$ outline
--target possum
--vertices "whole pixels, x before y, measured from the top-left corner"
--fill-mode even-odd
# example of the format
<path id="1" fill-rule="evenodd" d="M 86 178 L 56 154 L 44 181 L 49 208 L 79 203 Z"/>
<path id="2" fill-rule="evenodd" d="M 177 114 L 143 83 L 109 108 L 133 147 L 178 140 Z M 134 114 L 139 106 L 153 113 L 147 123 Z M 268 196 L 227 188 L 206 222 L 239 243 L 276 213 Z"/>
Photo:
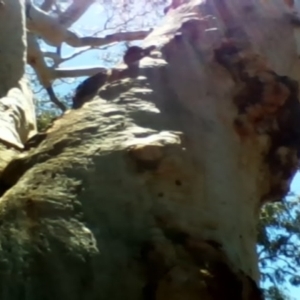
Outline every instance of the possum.
<path id="1" fill-rule="evenodd" d="M 144 48 L 137 46 L 133 46 L 127 49 L 127 50 L 124 55 L 123 60 L 125 64 L 129 66 L 130 65 L 137 62 L 143 58 L 143 57 L 148 56 L 150 55 L 151 51 L 152 51 L 157 47 L 152 45 L 144 49 Z"/>
<path id="2" fill-rule="evenodd" d="M 72 105 L 72 109 L 77 109 L 81 107 L 85 102 L 90 101 L 92 97 L 96 95 L 99 89 L 106 83 L 107 79 L 108 76 L 107 71 L 102 71 L 90 77 L 89 77 L 79 84 L 80 85 L 76 88 L 75 93 L 72 100 L 73 101 Z"/>
<path id="3" fill-rule="evenodd" d="M 122 77 L 126 75 L 126 70 L 118 72 L 112 72 L 112 70 L 102 71 L 82 81 L 76 89 L 72 101 L 72 109 L 77 109 L 81 108 L 84 103 L 92 99 L 96 95 L 98 91 L 103 85 L 109 81 L 112 81 Z M 125 53 L 123 59 L 125 64 L 129 67 L 133 64 L 137 62 L 144 57 L 149 55 L 156 47 L 154 46 L 150 46 L 144 49 L 138 46 L 131 46 Z"/>

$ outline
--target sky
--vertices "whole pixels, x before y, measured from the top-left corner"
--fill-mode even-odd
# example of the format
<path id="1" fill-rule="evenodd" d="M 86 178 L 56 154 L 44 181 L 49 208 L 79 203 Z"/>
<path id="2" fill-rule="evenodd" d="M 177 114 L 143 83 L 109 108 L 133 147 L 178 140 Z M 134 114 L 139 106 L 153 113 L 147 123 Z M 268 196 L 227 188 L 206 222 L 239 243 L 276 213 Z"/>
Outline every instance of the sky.
<path id="1" fill-rule="evenodd" d="M 103 16 L 103 12 L 100 5 L 94 3 L 90 8 L 81 18 L 77 23 L 73 25 L 71 29 L 81 35 L 92 28 L 99 27 L 100 29 L 103 25 L 105 18 Z M 108 66 L 101 61 L 101 50 L 90 50 L 79 56 L 69 61 L 62 64 L 61 67 L 91 67 L 97 65 L 104 67 Z M 74 83 L 70 82 L 66 83 L 60 85 L 56 90 L 64 94 L 70 91 L 75 89 L 79 82 Z M 291 185 L 291 192 L 295 193 L 296 195 L 300 195 L 300 173 L 298 172 L 294 178 Z M 300 299 L 300 288 L 295 288 L 289 285 L 287 286 L 289 293 L 289 295 L 295 299 Z M 76 49 L 64 45 L 63 49 L 63 56 L 72 54 Z M 123 58 L 119 55 L 121 48 L 117 45 L 111 49 L 112 53 L 116 52 L 116 60 Z M 50 50 L 51 48 L 45 45 L 44 48 Z M 80 78 L 81 80 L 84 78 Z"/>
<path id="2" fill-rule="evenodd" d="M 291 184 L 291 192 L 293 192 L 298 195 L 300 195 L 300 173 L 298 172 L 294 178 Z"/>

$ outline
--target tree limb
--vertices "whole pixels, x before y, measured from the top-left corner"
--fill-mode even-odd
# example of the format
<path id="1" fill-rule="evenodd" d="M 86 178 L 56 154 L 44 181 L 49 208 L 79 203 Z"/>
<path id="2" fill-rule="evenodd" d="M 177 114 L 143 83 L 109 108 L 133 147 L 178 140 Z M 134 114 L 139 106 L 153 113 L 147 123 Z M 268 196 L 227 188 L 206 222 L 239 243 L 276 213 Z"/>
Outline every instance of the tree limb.
<path id="1" fill-rule="evenodd" d="M 58 54 L 54 52 L 46 51 L 44 52 L 43 50 L 42 52 L 45 58 L 46 57 L 47 57 L 53 60 L 54 64 L 55 67 L 62 63 L 74 58 L 86 52 L 87 51 L 92 49 L 91 47 L 87 47 L 83 49 L 81 49 L 79 50 L 74 52 L 70 55 L 65 57 L 62 57 Z"/>
<path id="2" fill-rule="evenodd" d="M 29 31 L 27 39 L 28 48 L 27 59 L 28 64 L 35 70 L 38 79 L 40 83 L 47 91 L 52 102 L 58 105 L 59 108 L 64 109 L 55 95 L 52 86 L 54 80 L 60 78 L 86 76 L 91 76 L 106 69 L 99 67 L 92 68 L 60 69 L 55 68 L 61 63 L 73 58 L 93 47 L 98 47 L 123 41 L 131 41 L 144 39 L 151 31 L 119 32 L 102 37 L 97 37 L 93 36 L 87 37 L 81 37 L 66 28 L 70 26 L 81 17 L 84 12 L 90 7 L 94 0 L 83 1 L 73 0 L 72 4 L 68 7 L 64 13 L 60 13 L 58 17 L 54 17 L 47 12 L 55 4 L 55 0 L 45 0 L 40 8 L 32 4 L 31 0 L 26 0 L 26 24 Z M 78 51 L 67 57 L 62 58 L 60 50 L 63 42 L 73 47 L 85 47 L 85 49 Z M 40 48 L 35 35 L 40 35 L 47 44 L 57 47 L 58 51 L 56 53 L 48 52 L 43 52 Z M 46 64 L 45 57 L 52 58 L 54 63 L 51 68 Z"/>
<path id="3" fill-rule="evenodd" d="M 29 33 L 27 37 L 28 50 L 27 59 L 28 64 L 34 69 L 41 84 L 45 88 L 51 87 L 53 80 L 60 78 L 72 77 L 89 76 L 93 75 L 98 72 L 105 70 L 106 69 L 101 67 L 83 68 L 63 68 L 57 69 L 54 67 L 48 67 L 44 59 L 44 54 L 41 50 L 39 45 L 36 40 L 35 36 L 33 34 Z M 55 53 L 50 53 L 49 51 L 48 55 L 54 58 L 58 58 Z"/>
<path id="4" fill-rule="evenodd" d="M 43 54 L 37 41 L 35 35 L 29 32 L 27 35 L 27 44 L 28 48 L 27 53 L 27 63 L 34 69 L 39 80 L 39 81 L 44 88 L 47 88 L 51 86 L 51 82 L 53 78 L 50 69 L 45 62 Z"/>
<path id="5" fill-rule="evenodd" d="M 78 47 L 91 46 L 96 47 L 101 46 L 115 42 L 126 41 L 140 40 L 145 38 L 151 31 L 122 32 L 117 33 L 109 35 L 105 37 L 80 37 L 76 34 L 66 28 L 63 24 L 59 23 L 58 19 L 51 16 L 35 6 L 30 3 L 27 12 L 27 17 L 26 22 L 28 30 L 42 37 L 47 44 L 58 47 L 64 42 L 73 47 Z"/>
<path id="6" fill-rule="evenodd" d="M 72 4 L 66 9 L 66 11 L 61 14 L 58 19 L 58 22 L 67 28 L 68 28 L 80 18 L 95 1 L 96 0 L 84 0 L 86 1 L 78 0 L 73 0 Z"/>
<path id="7" fill-rule="evenodd" d="M 106 68 L 101 67 L 81 68 L 77 68 L 68 68 L 54 69 L 52 70 L 52 74 L 54 78 L 61 78 L 76 77 L 87 76 L 91 76 L 97 73 L 106 71 Z"/>
<path id="8" fill-rule="evenodd" d="M 52 87 L 53 86 L 46 88 L 46 90 L 48 94 L 51 101 L 52 102 L 59 108 L 64 112 L 67 108 L 66 107 L 56 96 Z"/>

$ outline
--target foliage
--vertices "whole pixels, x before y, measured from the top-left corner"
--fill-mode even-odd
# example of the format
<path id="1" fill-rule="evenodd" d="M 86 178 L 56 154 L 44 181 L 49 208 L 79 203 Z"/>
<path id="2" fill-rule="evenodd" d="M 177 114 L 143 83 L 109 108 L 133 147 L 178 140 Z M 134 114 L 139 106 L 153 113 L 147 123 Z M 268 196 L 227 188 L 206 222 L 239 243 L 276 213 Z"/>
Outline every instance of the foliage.
<path id="1" fill-rule="evenodd" d="M 43 131 L 50 125 L 52 121 L 57 115 L 56 116 L 55 112 L 51 111 L 47 112 L 47 111 L 37 116 L 37 125 L 38 131 Z"/>
<path id="2" fill-rule="evenodd" d="M 265 290 L 265 296 L 266 300 L 289 300 L 291 299 L 288 295 L 278 288 L 274 286 L 272 286 Z"/>
<path id="3" fill-rule="evenodd" d="M 258 231 L 258 251 L 261 274 L 261 280 L 263 285 L 267 287 L 265 291 L 267 299 L 278 300 L 285 299 L 289 299 L 286 294 L 283 287 L 290 285 L 300 287 L 300 236 L 300 216 L 299 199 L 294 196 L 290 196 L 283 201 L 278 203 L 268 204 L 264 206 L 261 212 L 261 216 Z"/>
<path id="4" fill-rule="evenodd" d="M 47 95 L 44 93 L 39 93 L 39 94 L 40 99 L 35 101 L 36 103 L 37 128 L 39 132 L 44 130 L 48 128 L 51 124 L 53 120 L 61 115 L 61 111 L 53 104 L 48 102 Z M 70 105 L 72 94 L 73 93 L 69 92 L 62 96 L 60 96 L 61 101 L 67 106 L 65 107 L 69 107 Z M 41 99 L 46 99 L 44 100 Z"/>

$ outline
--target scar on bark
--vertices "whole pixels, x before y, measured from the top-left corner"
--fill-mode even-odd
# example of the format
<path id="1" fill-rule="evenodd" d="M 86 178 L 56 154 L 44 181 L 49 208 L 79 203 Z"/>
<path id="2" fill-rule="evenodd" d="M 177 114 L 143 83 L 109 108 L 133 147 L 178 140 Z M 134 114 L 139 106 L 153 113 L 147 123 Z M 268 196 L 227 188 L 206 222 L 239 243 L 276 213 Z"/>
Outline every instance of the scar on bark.
<path id="1" fill-rule="evenodd" d="M 137 172 L 152 171 L 153 171 L 157 170 L 160 164 L 163 157 L 163 150 L 161 145 L 154 145 L 148 144 L 150 145 L 139 145 L 133 146 L 129 149 L 128 150 L 128 154 L 130 158 L 134 161 Z"/>
<path id="2" fill-rule="evenodd" d="M 289 187 L 289 183 L 297 170 L 300 156 L 300 104 L 298 99 L 299 87 L 297 82 L 286 76 L 280 76 L 273 71 L 267 68 L 263 61 L 256 55 L 250 53 L 241 55 L 242 50 L 237 48 L 234 43 L 225 43 L 215 50 L 215 60 L 221 65 L 229 71 L 237 86 L 237 91 L 233 98 L 233 102 L 237 109 L 238 116 L 236 118 L 233 125 L 236 132 L 242 139 L 248 139 L 255 136 L 264 135 L 270 139 L 271 144 L 264 158 L 271 175 L 271 182 L 269 191 L 261 198 L 262 203 L 269 201 L 279 201 L 287 194 Z M 247 71 L 254 68 L 258 70 L 252 75 Z"/>

